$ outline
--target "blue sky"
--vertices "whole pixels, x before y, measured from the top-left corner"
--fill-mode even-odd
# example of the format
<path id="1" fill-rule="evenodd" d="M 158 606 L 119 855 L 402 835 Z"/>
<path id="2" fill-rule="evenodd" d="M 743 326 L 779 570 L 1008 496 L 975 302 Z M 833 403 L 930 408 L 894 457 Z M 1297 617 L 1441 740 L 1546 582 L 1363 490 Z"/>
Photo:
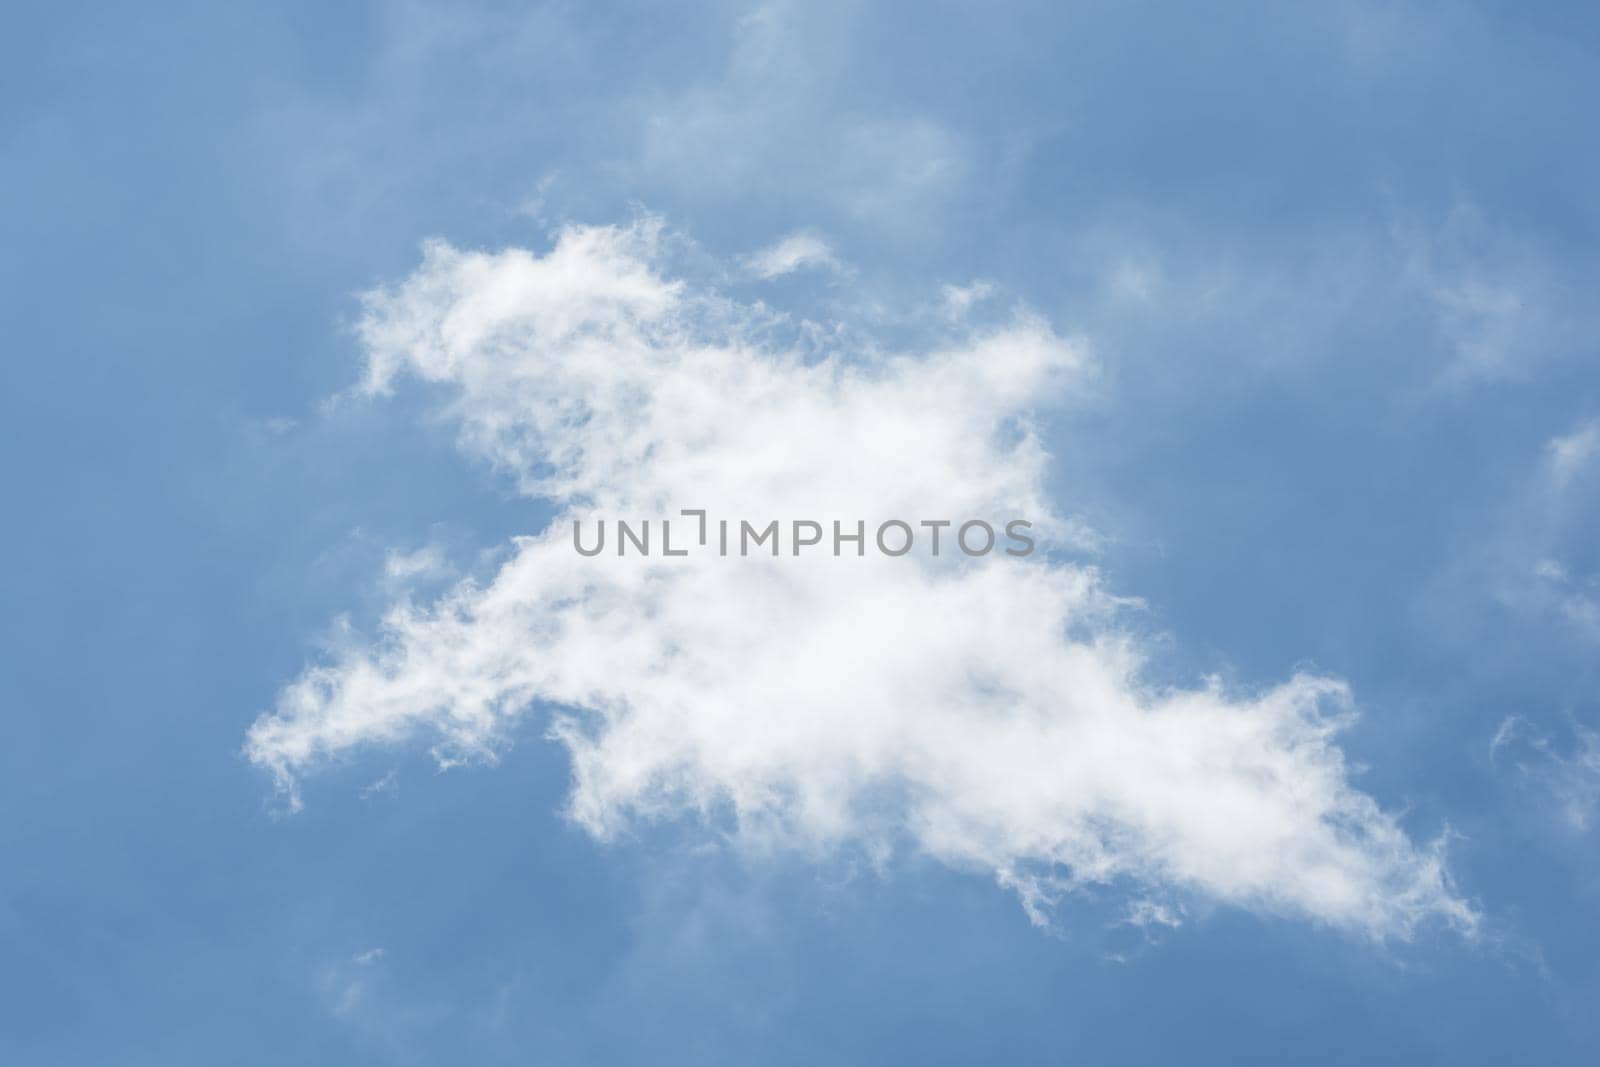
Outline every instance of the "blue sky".
<path id="1" fill-rule="evenodd" d="M 1590 296 L 1600 278 L 1600 139 L 1593 122 L 1600 16 L 1581 5 L 1233 5 L 1218 13 L 1155 4 L 987 6 L 60 5 L 14 10 L 0 50 L 5 356 L 0 361 L 4 651 L 0 664 L 0 1060 L 19 1063 L 1506 1063 L 1588 1063 L 1600 1046 L 1600 711 L 1594 694 L 1600 645 L 1600 377 Z M 465 575 L 488 588 L 517 574 L 510 538 L 541 531 L 563 505 L 525 490 L 517 464 L 470 435 L 517 403 L 408 347 L 396 378 L 371 391 L 376 329 L 429 309 L 369 295 L 437 281 L 468 304 L 475 284 L 423 260 L 429 238 L 459 250 L 523 249 L 570 272 L 580 305 L 631 263 L 677 281 L 697 317 L 723 298 L 783 336 L 820 330 L 822 350 L 992 353 L 997 398 L 1035 348 L 1072 366 L 1061 396 L 994 401 L 998 419 L 1027 408 L 1051 463 L 1034 486 L 1085 535 L 1051 556 L 1055 577 L 1095 573 L 1107 594 L 1138 600 L 1092 630 L 1136 643 L 1143 662 L 1129 701 L 1204 692 L 1227 722 L 1299 673 L 1345 684 L 1354 718 L 1325 750 L 1294 733 L 1341 805 L 1369 797 L 1398 838 L 1345 853 L 1363 906 L 1328 905 L 1287 866 L 1241 888 L 1211 868 L 1204 841 L 1160 856 L 1111 848 L 1113 876 L 1061 887 L 1038 923 L 984 851 L 870 804 L 827 826 L 812 810 L 762 809 L 782 832 L 751 835 L 739 791 L 770 780 L 718 762 L 716 735 L 666 768 L 680 792 L 633 796 L 604 774 L 630 754 L 623 731 L 548 738 L 585 675 L 557 677 L 482 733 L 446 735 L 430 704 L 394 728 L 361 716 L 415 682 L 434 630 L 384 631 L 393 603 L 432 604 Z M 319 663 L 338 684 L 313 717 L 284 717 L 284 694 Z M 762 252 L 799 233 L 812 260 L 764 279 Z M 822 392 L 840 439 L 874 421 Z M 840 769 L 821 757 L 781 783 L 802 792 Z M 645 705 L 660 692 L 616 663 L 622 696 Z M 348 680 L 370 661 L 388 684 L 366 703 Z M 1119 803 L 1160 790 L 1140 756 Z M 616 256 L 561 256 L 563 226 Z M 299 810 L 273 780 L 274 761 L 293 770 Z M 495 368 L 496 353 L 467 349 L 461 366 Z M 770 333 L 734 334 L 763 359 Z M 276 710 L 285 731 L 251 749 Z"/>

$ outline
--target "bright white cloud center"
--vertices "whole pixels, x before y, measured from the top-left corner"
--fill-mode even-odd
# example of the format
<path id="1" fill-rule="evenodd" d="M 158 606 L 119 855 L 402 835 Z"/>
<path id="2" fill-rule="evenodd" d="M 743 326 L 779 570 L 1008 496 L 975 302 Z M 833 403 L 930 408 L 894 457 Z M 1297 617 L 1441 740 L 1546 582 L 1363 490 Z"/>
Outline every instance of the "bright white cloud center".
<path id="1" fill-rule="evenodd" d="M 487 587 L 466 582 L 430 606 L 396 605 L 378 642 L 306 671 L 251 728 L 246 751 L 298 802 L 298 780 L 322 761 L 370 744 L 428 743 L 447 759 L 492 752 L 522 715 L 545 714 L 574 761 L 571 817 L 601 839 L 638 820 L 687 816 L 735 826 L 741 835 L 811 851 L 917 849 L 957 868 L 985 871 L 1018 890 L 1034 914 L 1063 886 L 1118 882 L 1309 918 L 1378 937 L 1403 936 L 1431 917 L 1469 929 L 1475 915 L 1451 890 L 1438 848 L 1419 848 L 1372 799 L 1353 787 L 1334 735 L 1350 714 L 1344 685 L 1304 674 L 1260 693 L 1160 689 L 1141 681 L 1141 653 L 1091 570 L 1050 558 L 849 555 L 580 557 L 571 542 L 573 520 L 669 518 L 685 507 L 754 520 L 1031 519 L 1045 540 L 1071 535 L 1043 494 L 1046 457 L 1030 428 L 1028 411 L 1071 389 L 1087 365 L 1084 349 L 1026 313 L 995 330 L 956 325 L 936 350 L 912 357 L 865 350 L 827 356 L 787 349 L 762 313 L 663 276 L 656 264 L 656 226 L 567 228 L 549 253 L 469 253 L 433 243 L 420 269 L 398 286 L 369 295 L 361 330 L 369 358 L 365 388 L 381 395 L 403 374 L 437 385 L 464 443 L 561 512 L 547 530 L 525 539 Z"/>

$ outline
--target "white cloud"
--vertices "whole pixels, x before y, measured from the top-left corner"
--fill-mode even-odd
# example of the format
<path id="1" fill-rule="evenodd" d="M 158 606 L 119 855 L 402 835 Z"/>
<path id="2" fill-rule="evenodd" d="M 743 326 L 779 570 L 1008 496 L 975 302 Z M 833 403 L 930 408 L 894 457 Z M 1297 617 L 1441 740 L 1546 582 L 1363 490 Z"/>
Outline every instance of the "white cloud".
<path id="1" fill-rule="evenodd" d="M 1124 883 L 1311 919 L 1375 937 L 1403 937 L 1428 919 L 1471 929 L 1476 915 L 1452 891 L 1439 847 L 1421 848 L 1351 778 L 1334 736 L 1353 714 L 1344 684 L 1306 673 L 1256 692 L 1158 687 L 1142 677 L 1142 648 L 1093 570 L 1053 557 L 794 557 L 580 558 L 570 542 L 573 519 L 670 517 L 683 507 L 755 519 L 1032 518 L 1046 542 L 1072 536 L 1045 496 L 1046 456 L 1030 427 L 1030 410 L 1065 396 L 1089 369 L 1086 349 L 1024 310 L 994 329 L 947 321 L 926 354 L 883 353 L 864 340 L 852 356 L 780 346 L 772 319 L 657 271 L 658 224 L 566 228 L 549 254 L 465 252 L 434 242 L 411 278 L 368 296 L 361 332 L 369 355 L 365 389 L 383 395 L 406 375 L 437 386 L 466 447 L 560 510 L 550 527 L 523 539 L 491 583 L 464 582 L 431 606 L 397 603 L 379 640 L 308 669 L 251 728 L 246 751 L 298 803 L 298 780 L 323 762 L 367 746 L 429 742 L 442 762 L 491 755 L 533 705 L 543 706 L 574 764 L 570 817 L 601 840 L 653 819 L 688 817 L 730 829 L 750 848 L 858 849 L 878 859 L 908 847 L 1013 887 L 1041 923 L 1058 894 L 1086 885 Z"/>
<path id="2" fill-rule="evenodd" d="M 798 231 L 787 236 L 776 243 L 747 257 L 746 265 L 756 277 L 769 280 L 809 268 L 839 269 L 841 265 L 824 239 L 811 231 Z"/>

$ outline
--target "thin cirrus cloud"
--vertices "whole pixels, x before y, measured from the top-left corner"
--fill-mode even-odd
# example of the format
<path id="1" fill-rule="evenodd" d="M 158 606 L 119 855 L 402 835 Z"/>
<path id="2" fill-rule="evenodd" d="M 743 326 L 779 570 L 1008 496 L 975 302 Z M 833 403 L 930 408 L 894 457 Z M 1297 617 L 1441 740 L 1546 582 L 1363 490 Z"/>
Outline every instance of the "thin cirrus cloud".
<path id="1" fill-rule="evenodd" d="M 1048 458 L 1029 420 L 1032 410 L 1067 399 L 1092 368 L 1086 347 L 1025 310 L 989 327 L 955 317 L 926 352 L 910 356 L 861 342 L 811 349 L 768 312 L 664 274 L 659 221 L 567 227 L 548 251 L 467 252 L 436 241 L 411 277 L 365 297 L 366 393 L 382 397 L 402 378 L 421 379 L 459 427 L 461 445 L 557 510 L 548 528 L 523 538 L 490 582 L 462 582 L 429 606 L 398 601 L 377 639 L 306 669 L 250 729 L 245 750 L 298 807 L 301 781 L 326 761 L 372 745 L 426 744 L 442 762 L 490 756 L 535 709 L 572 757 L 571 819 L 601 841 L 655 820 L 686 819 L 733 831 L 742 842 L 819 856 L 855 849 L 878 859 L 909 849 L 1010 886 L 1041 924 L 1062 891 L 1099 885 L 1296 916 L 1376 938 L 1404 938 L 1429 921 L 1471 931 L 1477 914 L 1452 888 L 1440 846 L 1420 846 L 1352 780 L 1335 736 L 1353 714 L 1344 683 L 1305 673 L 1255 692 L 1161 687 L 1144 679 L 1142 647 L 1093 569 L 1046 550 L 1032 556 L 869 555 L 581 557 L 572 546 L 573 521 L 674 516 L 682 507 L 751 520 L 1032 519 L 1044 548 L 1071 543 L 1074 528 L 1044 494 Z"/>

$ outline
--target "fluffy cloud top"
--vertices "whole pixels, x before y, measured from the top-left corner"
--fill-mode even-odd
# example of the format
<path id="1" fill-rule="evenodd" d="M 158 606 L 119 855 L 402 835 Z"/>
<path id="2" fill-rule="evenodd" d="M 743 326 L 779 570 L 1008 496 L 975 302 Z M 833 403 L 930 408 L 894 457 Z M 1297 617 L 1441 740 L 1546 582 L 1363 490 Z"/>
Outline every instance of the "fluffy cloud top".
<path id="1" fill-rule="evenodd" d="M 524 539 L 488 585 L 464 582 L 432 605 L 396 604 L 378 641 L 306 670 L 251 729 L 246 751 L 298 803 L 298 780 L 322 762 L 365 746 L 424 742 L 446 760 L 491 754 L 518 718 L 540 708 L 574 762 L 570 816 L 602 840 L 644 820 L 687 816 L 734 828 L 743 839 L 819 852 L 855 847 L 877 857 L 908 847 L 1014 887 L 1037 919 L 1064 888 L 1113 882 L 1299 916 L 1377 937 L 1403 937 L 1430 918 L 1470 929 L 1476 916 L 1452 891 L 1439 849 L 1417 847 L 1389 814 L 1353 786 L 1334 736 L 1352 712 L 1343 683 L 1304 674 L 1257 693 L 1157 688 L 1141 678 L 1141 649 L 1093 571 L 1044 552 L 1026 559 L 917 550 L 901 559 L 869 555 L 580 557 L 572 545 L 572 522 L 671 517 L 690 507 L 728 518 L 836 520 L 1030 518 L 1046 546 L 1072 536 L 1043 493 L 1046 460 L 1028 413 L 1071 390 L 1089 366 L 1084 348 L 1026 312 L 990 329 L 957 323 L 919 355 L 786 344 L 781 321 L 662 274 L 655 223 L 565 229 L 548 254 L 464 252 L 436 242 L 412 277 L 368 296 L 361 331 L 369 358 L 364 388 L 382 395 L 404 374 L 436 385 L 466 447 L 557 508 L 556 521 Z"/>

